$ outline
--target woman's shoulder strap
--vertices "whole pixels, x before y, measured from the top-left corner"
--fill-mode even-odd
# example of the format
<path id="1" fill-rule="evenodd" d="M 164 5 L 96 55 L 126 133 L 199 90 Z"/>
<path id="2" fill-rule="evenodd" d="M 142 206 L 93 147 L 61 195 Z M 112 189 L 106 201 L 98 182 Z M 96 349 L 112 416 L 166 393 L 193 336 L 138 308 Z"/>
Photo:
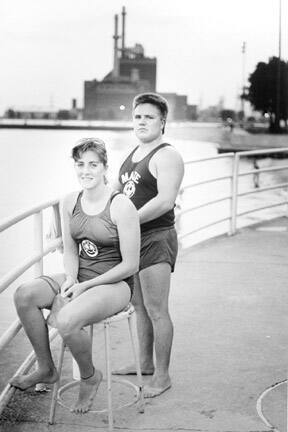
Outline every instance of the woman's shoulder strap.
<path id="1" fill-rule="evenodd" d="M 71 214 L 73 215 L 78 207 L 79 207 L 81 197 L 82 197 L 83 192 L 81 189 L 81 191 L 75 194 L 74 197 L 74 203 L 72 207 L 72 210 Z"/>
<path id="2" fill-rule="evenodd" d="M 116 190 L 112 192 L 110 199 L 110 205 L 111 203 L 116 196 L 122 194 L 120 195 L 124 195 L 121 193 L 123 192 L 117 191 Z"/>

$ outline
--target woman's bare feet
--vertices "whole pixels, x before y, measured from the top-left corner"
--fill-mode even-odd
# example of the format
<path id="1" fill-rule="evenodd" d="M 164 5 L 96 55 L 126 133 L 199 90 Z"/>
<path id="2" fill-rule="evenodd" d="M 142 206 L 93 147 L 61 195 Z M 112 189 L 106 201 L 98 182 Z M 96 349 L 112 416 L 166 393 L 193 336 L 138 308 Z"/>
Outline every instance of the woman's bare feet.
<path id="1" fill-rule="evenodd" d="M 79 392 L 78 399 L 72 411 L 73 412 L 82 414 L 87 413 L 90 409 L 93 403 L 93 401 L 103 377 L 102 372 L 98 370 L 94 370 L 94 374 L 90 377 L 85 379 L 81 379 Z"/>
<path id="2" fill-rule="evenodd" d="M 56 382 L 59 378 L 59 376 L 56 369 L 55 368 L 46 370 L 42 369 L 38 369 L 30 374 L 26 375 L 20 375 L 16 376 L 11 379 L 10 384 L 16 388 L 23 391 L 29 388 L 34 386 L 39 383 L 52 384 Z"/>

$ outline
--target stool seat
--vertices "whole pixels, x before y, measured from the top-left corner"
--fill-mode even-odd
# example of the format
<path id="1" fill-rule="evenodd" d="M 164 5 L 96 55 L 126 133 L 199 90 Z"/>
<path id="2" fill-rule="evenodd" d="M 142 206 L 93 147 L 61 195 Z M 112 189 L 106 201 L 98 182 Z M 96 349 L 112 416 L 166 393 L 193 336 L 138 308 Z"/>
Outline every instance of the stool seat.
<path id="1" fill-rule="evenodd" d="M 95 324 L 99 325 L 103 325 L 105 337 L 105 350 L 106 370 L 107 378 L 102 381 L 107 382 L 107 409 L 99 410 L 90 410 L 89 412 L 98 414 L 101 413 L 108 413 L 108 430 L 113 432 L 113 426 L 114 422 L 113 417 L 113 409 L 119 410 L 137 403 L 137 410 L 140 414 L 144 412 L 144 405 L 143 386 L 140 363 L 138 334 L 137 336 L 136 315 L 135 310 L 133 305 L 130 302 L 125 309 Z M 138 385 L 133 384 L 132 382 L 126 379 L 114 377 L 112 379 L 110 355 L 111 350 L 110 343 L 110 324 L 124 320 L 128 321 L 130 337 L 136 367 L 137 375 Z M 57 369 L 60 379 L 54 384 L 50 411 L 49 424 L 54 424 L 57 403 L 59 403 L 61 406 L 70 410 L 70 407 L 65 404 L 62 397 L 64 392 L 78 385 L 79 385 L 80 380 L 75 380 L 60 387 L 61 372 L 64 358 L 65 344 L 62 339 L 60 350 L 59 360 Z M 134 389 L 134 400 L 128 402 L 112 409 L 112 383 L 116 382 Z M 90 327 L 91 340 L 93 336 L 93 323 Z"/>
<path id="2" fill-rule="evenodd" d="M 120 321 L 126 319 L 130 316 L 135 312 L 135 308 L 134 307 L 130 302 L 123 310 L 105 319 L 98 323 L 96 324 L 108 324 L 114 322 Z"/>

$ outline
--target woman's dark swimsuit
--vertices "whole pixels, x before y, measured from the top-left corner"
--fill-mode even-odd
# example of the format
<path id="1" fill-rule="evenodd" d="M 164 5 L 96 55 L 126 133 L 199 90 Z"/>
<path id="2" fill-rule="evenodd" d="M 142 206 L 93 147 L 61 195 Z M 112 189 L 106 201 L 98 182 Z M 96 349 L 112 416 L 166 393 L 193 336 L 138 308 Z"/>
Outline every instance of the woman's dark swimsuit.
<path id="1" fill-rule="evenodd" d="M 82 282 L 93 278 L 106 272 L 121 262 L 122 258 L 120 248 L 117 227 L 111 220 L 110 210 L 111 202 L 120 192 L 114 192 L 109 199 L 103 211 L 95 215 L 88 215 L 82 210 L 81 199 L 83 192 L 82 190 L 78 196 L 72 215 L 70 222 L 70 229 L 72 237 L 79 247 L 79 257 L 78 282 Z M 49 276 L 44 275 L 39 277 L 48 283 L 48 284 L 56 295 L 60 290 L 59 284 L 54 279 Z M 131 296 L 133 291 L 133 275 L 123 280 L 128 284 L 131 291 Z"/>

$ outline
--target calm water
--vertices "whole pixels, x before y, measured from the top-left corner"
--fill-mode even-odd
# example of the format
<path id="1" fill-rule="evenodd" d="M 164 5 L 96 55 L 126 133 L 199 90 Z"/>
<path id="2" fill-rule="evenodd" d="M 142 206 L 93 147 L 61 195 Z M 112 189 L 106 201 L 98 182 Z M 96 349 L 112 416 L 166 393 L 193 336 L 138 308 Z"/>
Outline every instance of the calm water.
<path id="1" fill-rule="evenodd" d="M 1 129 L 0 134 L 0 145 L 1 149 L 0 158 L 1 169 L 0 174 L 1 195 L 0 210 L 0 219 L 14 212 L 43 200 L 49 199 L 78 188 L 78 184 L 75 180 L 70 152 L 77 139 L 87 136 L 97 136 L 103 139 L 107 144 L 109 163 L 109 173 L 112 178 L 117 172 L 120 161 L 133 147 L 133 132 L 86 131 L 58 131 L 26 130 L 9 130 Z M 174 127 L 167 135 L 167 140 L 176 146 L 186 160 L 203 156 L 217 154 L 216 145 L 197 141 L 192 142 L 188 140 L 189 130 Z M 185 136 L 181 139 L 181 134 Z"/>
<path id="2" fill-rule="evenodd" d="M 0 219 L 7 217 L 33 205 L 62 195 L 69 191 L 79 189 L 74 173 L 72 160 L 70 156 L 71 149 L 79 138 L 93 136 L 97 136 L 106 142 L 109 161 L 109 176 L 111 180 L 117 174 L 120 162 L 124 157 L 134 146 L 133 132 L 89 131 L 9 130 L 1 129 L 0 134 L 0 186 L 1 190 L 0 211 Z M 203 127 L 188 127 L 184 125 L 167 128 L 166 139 L 178 149 L 185 161 L 218 154 L 216 142 L 219 138 L 220 128 L 215 125 Z M 20 223 L 14 228 L 0 235 L 1 246 L 0 251 L 0 276 L 27 257 L 33 248 L 32 239 L 33 231 L 32 222 L 25 221 Z M 217 162 L 210 162 L 200 166 L 186 169 L 184 184 L 194 181 L 198 181 L 208 176 L 231 174 L 231 165 L 229 161 L 222 160 Z M 204 198 L 211 198 L 220 192 L 227 196 L 230 192 L 230 183 L 225 181 L 213 186 L 209 185 L 185 193 L 179 205 L 183 208 L 202 202 Z M 205 208 L 192 214 L 188 213 L 183 220 L 179 229 L 183 231 L 192 226 L 208 223 L 212 213 Z M 59 271 L 60 260 L 56 253 L 46 260 L 44 271 Z M 229 201 L 217 206 L 212 212 L 222 214 L 228 211 Z M 47 231 L 51 214 L 47 211 L 44 215 L 44 226 Z M 207 237 L 226 228 L 223 224 L 208 232 Z M 252 168 L 252 161 L 245 160 L 242 168 Z M 245 185 L 253 187 L 253 176 L 245 180 Z M 264 159 L 263 164 L 275 163 L 268 159 Z M 269 183 L 271 179 L 268 174 L 263 180 Z M 31 278 L 31 273 L 27 272 L 23 278 Z"/>

